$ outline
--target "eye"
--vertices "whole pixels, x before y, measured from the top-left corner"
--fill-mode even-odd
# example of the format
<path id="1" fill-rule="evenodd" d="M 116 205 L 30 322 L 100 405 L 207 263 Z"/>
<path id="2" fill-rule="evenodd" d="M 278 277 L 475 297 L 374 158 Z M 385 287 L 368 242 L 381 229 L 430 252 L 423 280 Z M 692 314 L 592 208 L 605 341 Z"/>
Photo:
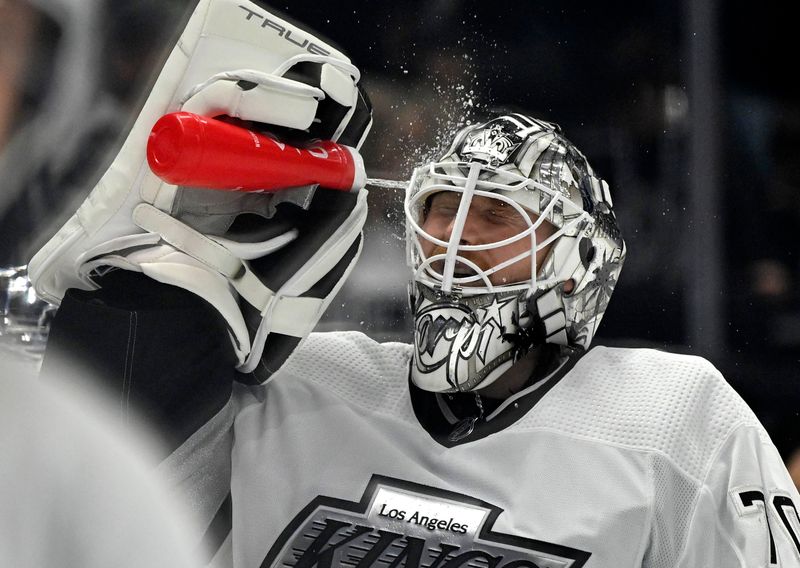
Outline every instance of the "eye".
<path id="1" fill-rule="evenodd" d="M 497 216 L 508 216 L 510 212 L 508 206 L 503 201 L 492 206 L 489 210 L 490 214 Z"/>
<path id="2" fill-rule="evenodd" d="M 453 206 L 443 204 L 439 204 L 431 207 L 429 213 L 432 215 L 451 217 L 455 216 L 457 214 L 458 208 Z"/>
<path id="3" fill-rule="evenodd" d="M 508 217 L 501 211 L 497 209 L 493 208 L 485 211 L 485 217 L 489 222 L 499 224 L 505 223 Z"/>
<path id="4" fill-rule="evenodd" d="M 433 196 L 430 200 L 428 206 L 428 212 L 437 215 L 454 216 L 458 211 L 460 203 L 460 195 L 452 193 L 440 193 Z"/>
<path id="5" fill-rule="evenodd" d="M 524 220 L 516 210 L 505 202 L 498 202 L 485 210 L 484 214 L 487 220 L 494 223 L 516 226 L 525 226 Z"/>

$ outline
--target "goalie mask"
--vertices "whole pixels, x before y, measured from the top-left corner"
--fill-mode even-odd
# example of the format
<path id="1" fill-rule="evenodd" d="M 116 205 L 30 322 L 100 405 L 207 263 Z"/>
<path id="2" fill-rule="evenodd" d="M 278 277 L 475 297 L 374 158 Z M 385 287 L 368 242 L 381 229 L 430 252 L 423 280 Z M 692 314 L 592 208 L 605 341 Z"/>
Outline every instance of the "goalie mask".
<path id="1" fill-rule="evenodd" d="M 625 246 L 618 228 L 607 183 L 597 178 L 583 155 L 561 133 L 559 126 L 515 113 L 461 130 L 442 159 L 415 169 L 406 194 L 407 260 L 414 273 L 410 293 L 415 320 L 415 353 L 411 376 L 417 387 L 434 392 L 474 391 L 490 385 L 536 345 L 551 343 L 567 349 L 586 350 L 608 304 L 625 256 Z"/>

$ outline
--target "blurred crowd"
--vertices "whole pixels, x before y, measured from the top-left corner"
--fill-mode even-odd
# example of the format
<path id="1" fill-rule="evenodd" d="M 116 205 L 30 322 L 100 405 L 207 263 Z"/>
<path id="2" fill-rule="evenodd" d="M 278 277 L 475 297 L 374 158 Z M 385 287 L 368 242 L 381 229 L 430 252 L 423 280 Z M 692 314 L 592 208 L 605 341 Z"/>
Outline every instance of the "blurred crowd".
<path id="1" fill-rule="evenodd" d="M 742 2 L 710 2 L 712 24 L 700 27 L 688 16 L 692 2 L 512 3 L 459 0 L 412 0 L 388 3 L 343 0 L 332 5 L 303 0 L 274 0 L 268 5 L 340 46 L 360 68 L 375 109 L 374 128 L 363 150 L 370 177 L 406 180 L 413 165 L 437 153 L 454 129 L 499 109 L 519 108 L 560 124 L 613 188 L 616 209 L 629 247 L 627 264 L 596 343 L 645 345 L 708 356 L 752 406 L 800 481 L 800 241 L 793 236 L 800 219 L 800 90 L 787 72 L 774 74 L 767 69 L 789 69 L 790 35 L 773 0 L 754 9 Z M 6 24 L 0 38 L 0 233 L 1 336 L 28 325 L 28 339 L 13 338 L 35 359 L 45 339 L 47 306 L 39 305 L 25 283 L 24 264 L 76 208 L 112 157 L 182 19 L 193 3 L 186 0 L 0 0 L 0 18 Z M 320 329 L 361 329 L 380 339 L 407 340 L 411 326 L 406 307 L 402 197 L 399 191 L 376 188 L 371 191 L 365 253 L 355 272 L 321 323 Z M 714 53 L 700 53 L 710 62 L 718 123 L 712 131 L 699 130 L 689 79 L 698 36 L 716 39 Z M 691 183 L 691 143 L 713 137 L 719 168 L 713 183 L 719 190 L 713 210 L 691 211 L 692 191 L 702 191 L 702 184 Z M 699 224 L 720 237 L 712 261 L 721 281 L 708 282 L 692 268 Z M 699 290 L 720 306 L 712 321 L 703 321 L 691 299 Z M 698 316 L 703 327 L 721 329 L 721 341 L 712 348 L 696 341 Z"/>

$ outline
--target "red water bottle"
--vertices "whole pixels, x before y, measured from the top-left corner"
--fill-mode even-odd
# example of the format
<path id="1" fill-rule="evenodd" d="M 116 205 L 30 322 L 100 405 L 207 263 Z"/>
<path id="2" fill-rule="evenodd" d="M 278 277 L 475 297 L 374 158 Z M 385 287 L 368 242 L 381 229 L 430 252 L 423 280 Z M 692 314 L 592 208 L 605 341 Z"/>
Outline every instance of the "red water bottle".
<path id="1" fill-rule="evenodd" d="M 329 141 L 313 141 L 306 147 L 300 148 L 288 145 L 266 134 L 258 133 L 236 125 L 186 112 L 176 112 L 161 117 L 152 128 L 147 145 L 147 159 L 152 171 L 163 180 L 172 184 L 200 188 L 241 191 L 276 191 L 287 188 L 314 184 L 343 191 L 358 191 L 366 184 L 366 174 L 362 158 L 355 149 Z"/>

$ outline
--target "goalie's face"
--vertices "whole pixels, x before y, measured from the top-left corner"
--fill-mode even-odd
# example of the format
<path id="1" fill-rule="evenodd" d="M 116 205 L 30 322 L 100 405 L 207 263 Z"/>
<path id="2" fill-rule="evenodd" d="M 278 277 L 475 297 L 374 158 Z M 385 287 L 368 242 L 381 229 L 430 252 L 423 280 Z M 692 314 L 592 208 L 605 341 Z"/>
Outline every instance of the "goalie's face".
<path id="1" fill-rule="evenodd" d="M 531 238 L 514 238 L 530 229 L 531 223 L 535 225 L 538 219 L 536 214 L 528 210 L 523 214 L 506 202 L 493 197 L 472 196 L 457 246 L 461 249 L 453 267 L 453 276 L 465 286 L 482 286 L 486 284 L 475 275 L 479 272 L 469 263 L 474 263 L 488 278 L 494 287 L 529 281 L 534 267 L 538 273 L 552 246 L 536 247 L 536 267 L 532 266 L 534 256 L 530 253 L 534 245 Z M 451 242 L 462 199 L 462 193 L 450 191 L 442 191 L 431 196 L 426 203 L 421 227 L 426 234 L 441 242 Z M 420 245 L 424 256 L 430 259 L 439 258 L 431 263 L 432 270 L 441 274 L 445 269 L 447 248 L 431 240 L 420 238 Z M 543 243 L 557 231 L 550 222 L 542 221 L 535 230 L 535 243 Z M 510 240 L 509 244 L 476 250 L 471 247 Z"/>
<path id="2" fill-rule="evenodd" d="M 538 287 L 537 274 L 552 263 L 546 258 L 559 235 L 554 226 L 507 195 L 477 188 L 471 181 L 462 186 L 429 183 L 408 200 L 409 225 L 413 230 L 410 259 L 416 262 L 412 297 L 415 316 L 415 362 L 411 378 L 421 389 L 436 392 L 470 391 L 488 386 L 512 367 L 517 359 L 516 345 L 505 337 L 516 334 L 531 318 L 525 310 L 527 294 Z M 473 180 L 480 165 L 470 165 Z"/>

